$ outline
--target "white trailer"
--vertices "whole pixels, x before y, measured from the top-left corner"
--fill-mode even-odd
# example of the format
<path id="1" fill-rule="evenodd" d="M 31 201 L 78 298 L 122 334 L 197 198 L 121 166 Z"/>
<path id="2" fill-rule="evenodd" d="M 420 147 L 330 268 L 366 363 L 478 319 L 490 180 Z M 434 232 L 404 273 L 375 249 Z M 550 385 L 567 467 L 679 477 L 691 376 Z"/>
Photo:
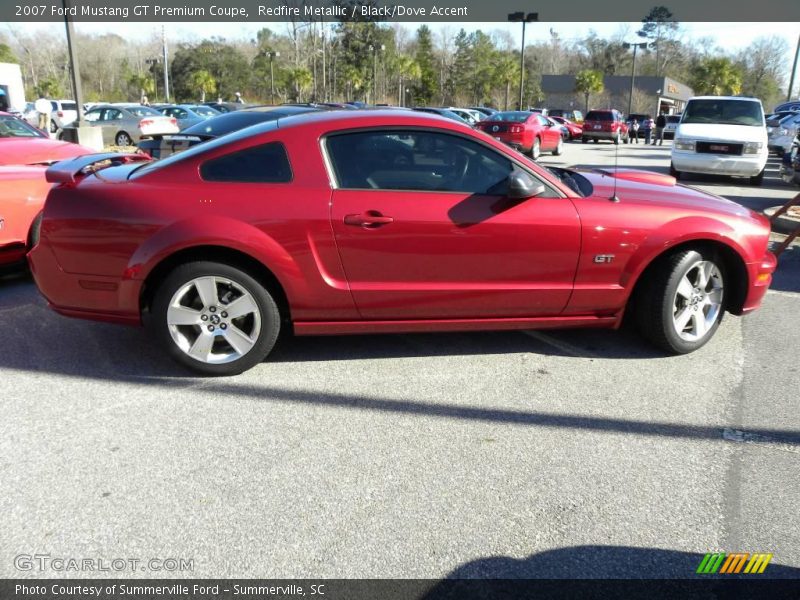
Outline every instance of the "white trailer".
<path id="1" fill-rule="evenodd" d="M 24 113 L 26 103 L 24 87 L 20 65 L 12 63 L 0 63 L 0 87 L 6 95 L 10 108 Z"/>

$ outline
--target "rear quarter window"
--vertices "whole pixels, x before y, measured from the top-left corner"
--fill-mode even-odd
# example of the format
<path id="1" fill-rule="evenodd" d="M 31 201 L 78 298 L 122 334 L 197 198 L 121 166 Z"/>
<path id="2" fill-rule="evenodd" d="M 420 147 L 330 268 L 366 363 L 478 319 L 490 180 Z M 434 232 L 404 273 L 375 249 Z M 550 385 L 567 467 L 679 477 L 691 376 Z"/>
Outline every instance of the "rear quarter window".
<path id="1" fill-rule="evenodd" d="M 292 181 L 292 171 L 284 145 L 278 142 L 272 142 L 263 145 L 251 147 L 205 161 L 200 165 L 200 176 L 204 181 L 217 182 L 263 183 L 287 183 Z"/>

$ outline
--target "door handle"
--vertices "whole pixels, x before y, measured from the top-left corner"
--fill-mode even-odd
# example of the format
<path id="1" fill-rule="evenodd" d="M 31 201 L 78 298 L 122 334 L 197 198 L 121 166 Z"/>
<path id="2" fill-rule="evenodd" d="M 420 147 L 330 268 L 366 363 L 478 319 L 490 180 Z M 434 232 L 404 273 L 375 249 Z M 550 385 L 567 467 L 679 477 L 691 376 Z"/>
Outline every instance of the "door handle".
<path id="1" fill-rule="evenodd" d="M 376 228 L 393 222 L 393 218 L 388 216 L 383 216 L 380 212 L 372 210 L 361 214 L 349 214 L 344 217 L 344 224 L 354 226 L 359 226 L 365 228 Z"/>

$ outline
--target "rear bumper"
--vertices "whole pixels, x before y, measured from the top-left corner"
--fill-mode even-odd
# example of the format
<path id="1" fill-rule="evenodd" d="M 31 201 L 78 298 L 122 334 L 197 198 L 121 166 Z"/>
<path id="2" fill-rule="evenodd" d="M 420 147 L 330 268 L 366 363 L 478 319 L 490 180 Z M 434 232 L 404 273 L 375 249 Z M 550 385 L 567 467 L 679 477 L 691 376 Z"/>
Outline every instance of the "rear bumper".
<path id="1" fill-rule="evenodd" d="M 582 137 L 593 139 L 601 139 L 610 141 L 616 139 L 618 134 L 621 139 L 625 136 L 620 132 L 601 131 L 587 130 L 583 130 Z"/>
<path id="2" fill-rule="evenodd" d="M 136 325 L 141 324 L 138 302 L 141 285 L 140 281 L 80 274 L 73 274 L 65 272 L 58 263 L 55 256 L 46 244 L 39 243 L 28 254 L 28 262 L 36 284 L 39 290 L 54 311 L 67 316 L 100 321 Z"/>
<path id="3" fill-rule="evenodd" d="M 777 266 L 777 259 L 775 255 L 767 251 L 760 261 L 747 264 L 748 278 L 750 283 L 741 312 L 741 314 L 746 314 L 758 308 L 761 304 L 765 295 L 768 290 L 772 280 L 772 276 Z"/>

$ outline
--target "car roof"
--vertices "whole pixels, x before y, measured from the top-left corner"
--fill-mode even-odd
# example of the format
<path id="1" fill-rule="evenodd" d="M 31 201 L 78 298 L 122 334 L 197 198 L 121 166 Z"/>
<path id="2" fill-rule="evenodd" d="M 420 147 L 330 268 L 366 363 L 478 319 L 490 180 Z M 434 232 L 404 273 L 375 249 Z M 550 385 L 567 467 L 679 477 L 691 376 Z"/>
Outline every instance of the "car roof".
<path id="1" fill-rule="evenodd" d="M 695 96 L 689 99 L 689 101 L 694 100 L 733 100 L 750 101 L 754 102 L 761 103 L 761 100 L 757 98 L 744 96 L 721 96 L 707 95 L 705 96 Z"/>
<path id="2" fill-rule="evenodd" d="M 475 131 L 468 124 L 435 114 L 418 111 L 400 111 L 382 108 L 366 108 L 358 111 L 323 111 L 282 118 L 278 121 L 280 129 L 287 126 L 331 123 L 329 124 L 336 125 L 344 121 L 353 124 L 356 128 L 360 122 L 366 127 L 373 126 L 434 126 L 438 127 L 444 125 L 451 129 L 458 129 L 471 132 Z"/>

